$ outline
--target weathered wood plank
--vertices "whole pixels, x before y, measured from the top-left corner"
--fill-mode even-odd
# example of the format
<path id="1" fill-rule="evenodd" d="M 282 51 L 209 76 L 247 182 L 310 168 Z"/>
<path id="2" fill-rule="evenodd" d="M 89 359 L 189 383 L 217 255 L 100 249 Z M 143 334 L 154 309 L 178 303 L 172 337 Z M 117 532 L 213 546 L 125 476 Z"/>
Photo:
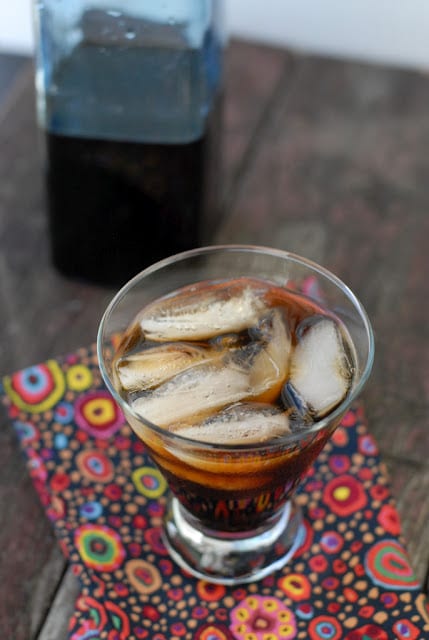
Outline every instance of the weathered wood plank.
<path id="1" fill-rule="evenodd" d="M 429 179 L 429 79 L 421 74 L 352 63 L 291 55 L 283 51 L 233 42 L 228 55 L 224 143 L 227 216 L 216 241 L 268 244 L 300 253 L 327 265 L 351 285 L 367 307 L 376 332 L 377 356 L 373 375 L 364 395 L 370 427 L 387 461 L 412 560 L 421 580 L 426 572 L 429 498 L 428 427 L 429 365 L 427 348 L 429 304 L 428 256 L 426 246 L 429 235 Z M 89 344 L 95 339 L 99 319 L 113 291 L 62 278 L 50 266 L 32 81 L 32 69 L 28 65 L 0 108 L 0 324 L 3 338 L 0 342 L 1 374 Z M 71 603 L 69 574 L 51 607 L 65 565 L 26 472 L 13 434 L 0 429 L 0 581 L 6 586 L 0 598 L 0 627 L 5 638 L 31 640 L 39 628 L 41 640 L 65 637 L 63 613 Z"/>
<path id="2" fill-rule="evenodd" d="M 42 628 L 37 636 L 37 640 L 60 640 L 67 638 L 67 633 L 68 623 L 74 611 L 75 601 L 79 594 L 79 584 L 70 567 L 66 573 L 60 587 L 57 592 L 48 615 Z"/>
<path id="3" fill-rule="evenodd" d="M 0 52 L 0 104 L 8 96 L 13 85 L 16 79 L 17 74 L 23 69 L 28 62 L 28 60 L 25 56 L 8 54 L 9 55 L 1 54 Z"/>
<path id="4" fill-rule="evenodd" d="M 283 75 L 291 70 L 292 56 L 284 50 L 238 41 L 232 41 L 227 53 L 227 61 L 225 79 L 224 130 L 223 142 L 224 155 L 224 176 L 226 181 L 230 181 L 235 173 L 240 167 L 247 148 L 258 125 L 259 121 L 265 117 L 265 111 L 277 89 Z"/>
<path id="5" fill-rule="evenodd" d="M 30 637 L 36 636 L 40 628 L 45 625 L 45 620 L 51 609 L 54 596 L 56 602 L 57 598 L 56 591 L 62 586 L 64 573 L 66 570 L 67 564 L 58 544 L 55 543 L 52 547 L 48 558 L 42 569 L 36 577 L 32 591 L 32 596 L 27 605 L 30 622 Z M 57 582 L 53 582 L 53 579 L 58 577 Z M 73 600 L 71 605 L 73 607 Z"/>
<path id="6" fill-rule="evenodd" d="M 8 429 L 1 428 L 0 433 L 0 458 L 2 469 L 0 483 L 0 547 L 1 551 L 0 572 L 1 585 L 0 610 L 0 628 L 4 638 L 16 640 L 31 638 L 30 630 L 37 630 L 49 608 L 63 570 L 65 563 L 56 550 L 56 545 L 50 524 L 45 515 L 37 497 L 13 436 Z M 41 591 L 41 580 L 44 586 Z"/>

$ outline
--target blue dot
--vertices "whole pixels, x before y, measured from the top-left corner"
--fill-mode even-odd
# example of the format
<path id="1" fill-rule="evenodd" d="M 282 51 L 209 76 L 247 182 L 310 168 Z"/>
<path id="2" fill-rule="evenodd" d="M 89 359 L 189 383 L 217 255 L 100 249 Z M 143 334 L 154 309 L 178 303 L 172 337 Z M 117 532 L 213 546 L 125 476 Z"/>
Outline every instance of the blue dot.
<path id="1" fill-rule="evenodd" d="M 44 390 L 48 382 L 48 379 L 45 372 L 44 372 L 38 367 L 31 367 L 23 371 L 23 380 L 25 387 L 33 392 L 40 392 Z"/>
<path id="2" fill-rule="evenodd" d="M 103 510 L 102 505 L 98 502 L 94 501 L 90 501 L 80 506 L 80 516 L 89 520 L 93 520 L 97 518 L 102 514 Z"/>
<path id="3" fill-rule="evenodd" d="M 103 466 L 101 462 L 96 458 L 90 458 L 88 464 L 89 468 L 96 474 L 100 474 L 103 470 Z"/>
<path id="4" fill-rule="evenodd" d="M 73 405 L 67 402 L 61 402 L 57 405 L 54 416 L 55 420 L 61 424 L 67 424 L 73 419 L 74 413 Z"/>
<path id="5" fill-rule="evenodd" d="M 66 448 L 68 444 L 68 438 L 65 434 L 61 433 L 59 433 L 55 435 L 54 440 L 54 444 L 55 448 L 60 450 Z"/>
<path id="6" fill-rule="evenodd" d="M 13 425 L 20 440 L 24 442 L 27 442 L 34 439 L 36 436 L 36 431 L 33 425 L 24 422 L 16 421 Z"/>

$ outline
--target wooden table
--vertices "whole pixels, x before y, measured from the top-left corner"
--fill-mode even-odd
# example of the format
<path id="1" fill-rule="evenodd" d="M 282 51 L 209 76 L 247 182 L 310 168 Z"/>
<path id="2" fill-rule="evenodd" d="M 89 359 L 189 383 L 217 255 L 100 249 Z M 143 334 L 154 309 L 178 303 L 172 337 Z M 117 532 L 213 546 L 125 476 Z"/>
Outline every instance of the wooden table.
<path id="1" fill-rule="evenodd" d="M 249 242 L 289 249 L 324 264 L 344 279 L 365 303 L 376 333 L 376 360 L 373 374 L 363 396 L 371 429 L 389 471 L 413 565 L 422 582 L 427 574 L 429 541 L 429 441 L 428 437 L 429 349 L 429 76 L 421 73 L 307 56 L 235 41 L 228 51 L 224 147 L 225 156 L 224 183 L 225 222 L 213 242 Z M 50 266 L 37 130 L 35 122 L 32 68 L 29 60 L 0 56 L 0 277 L 1 375 L 93 342 L 99 319 L 113 291 L 63 278 Z M 0 636 L 6 640 L 60 640 L 66 637 L 66 626 L 78 588 L 56 543 L 27 473 L 11 428 L 0 429 Z"/>

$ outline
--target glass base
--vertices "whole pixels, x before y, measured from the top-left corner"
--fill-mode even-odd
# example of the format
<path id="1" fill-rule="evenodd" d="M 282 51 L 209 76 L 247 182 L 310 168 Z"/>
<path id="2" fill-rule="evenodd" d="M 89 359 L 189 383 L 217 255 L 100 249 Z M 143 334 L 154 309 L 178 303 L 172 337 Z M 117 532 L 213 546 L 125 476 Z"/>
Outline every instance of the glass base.
<path id="1" fill-rule="evenodd" d="M 259 580 L 285 565 L 295 552 L 302 542 L 303 532 L 301 511 L 292 501 L 287 502 L 280 512 L 266 522 L 264 526 L 252 531 L 233 533 L 213 530 L 206 528 L 180 504 L 176 498 L 170 496 L 169 504 L 164 523 L 164 542 L 172 557 L 181 567 L 197 577 L 214 583 L 233 585 Z"/>

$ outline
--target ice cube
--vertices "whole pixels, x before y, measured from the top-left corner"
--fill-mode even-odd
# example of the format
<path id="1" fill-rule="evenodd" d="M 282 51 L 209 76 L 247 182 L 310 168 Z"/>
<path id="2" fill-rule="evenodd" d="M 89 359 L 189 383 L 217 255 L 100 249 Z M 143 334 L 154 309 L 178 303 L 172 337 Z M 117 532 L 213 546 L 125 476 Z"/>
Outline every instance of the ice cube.
<path id="1" fill-rule="evenodd" d="M 305 401 L 316 418 L 322 417 L 340 403 L 346 395 L 351 383 L 351 366 L 344 348 L 344 344 L 339 330 L 334 322 L 326 317 L 322 319 L 318 318 L 314 324 L 308 323 L 305 332 L 296 331 L 301 337 L 294 350 L 291 359 L 290 382 L 293 387 Z"/>
<path id="2" fill-rule="evenodd" d="M 146 349 L 121 358 L 116 365 L 116 373 L 121 387 L 126 391 L 143 391 L 159 385 L 183 371 L 204 361 L 206 362 L 218 360 L 222 357 L 222 353 L 218 350 L 205 348 L 184 343 L 176 342 Z"/>
<path id="3" fill-rule="evenodd" d="M 293 430 L 298 428 L 307 427 L 314 423 L 314 420 L 311 409 L 305 400 L 294 387 L 290 381 L 283 386 L 281 393 L 281 397 L 283 405 L 288 412 L 291 428 Z"/>
<path id="4" fill-rule="evenodd" d="M 191 439 L 214 444 L 243 445 L 268 441 L 284 435 L 290 433 L 289 422 L 287 414 L 281 410 L 268 405 L 253 403 L 240 403 L 226 409 L 198 424 L 185 424 L 177 425 L 174 432 Z"/>
<path id="5" fill-rule="evenodd" d="M 250 392 L 248 371 L 240 366 L 230 363 L 223 365 L 200 365 L 179 374 L 150 392 L 145 392 L 132 402 L 133 410 L 143 418 L 161 427 L 167 427 L 176 423 L 186 421 L 194 422 L 199 416 L 206 416 L 214 411 L 248 397 Z"/>
<path id="6" fill-rule="evenodd" d="M 140 325 L 147 339 L 158 341 L 191 340 L 201 340 L 228 333 L 239 332 L 257 324 L 261 315 L 266 308 L 257 288 L 254 284 L 243 287 L 242 283 L 238 284 L 238 280 L 236 284 L 230 282 L 217 284 L 203 290 L 197 286 L 185 290 L 175 295 L 167 297 L 147 307 L 139 318 Z"/>
<path id="7" fill-rule="evenodd" d="M 289 331 L 283 319 L 283 315 L 279 309 L 274 309 L 272 313 L 262 321 L 260 327 L 262 347 L 254 358 L 250 373 L 250 385 L 254 392 L 254 400 L 261 402 L 273 402 L 279 395 L 288 374 L 291 348 L 291 341 Z"/>

